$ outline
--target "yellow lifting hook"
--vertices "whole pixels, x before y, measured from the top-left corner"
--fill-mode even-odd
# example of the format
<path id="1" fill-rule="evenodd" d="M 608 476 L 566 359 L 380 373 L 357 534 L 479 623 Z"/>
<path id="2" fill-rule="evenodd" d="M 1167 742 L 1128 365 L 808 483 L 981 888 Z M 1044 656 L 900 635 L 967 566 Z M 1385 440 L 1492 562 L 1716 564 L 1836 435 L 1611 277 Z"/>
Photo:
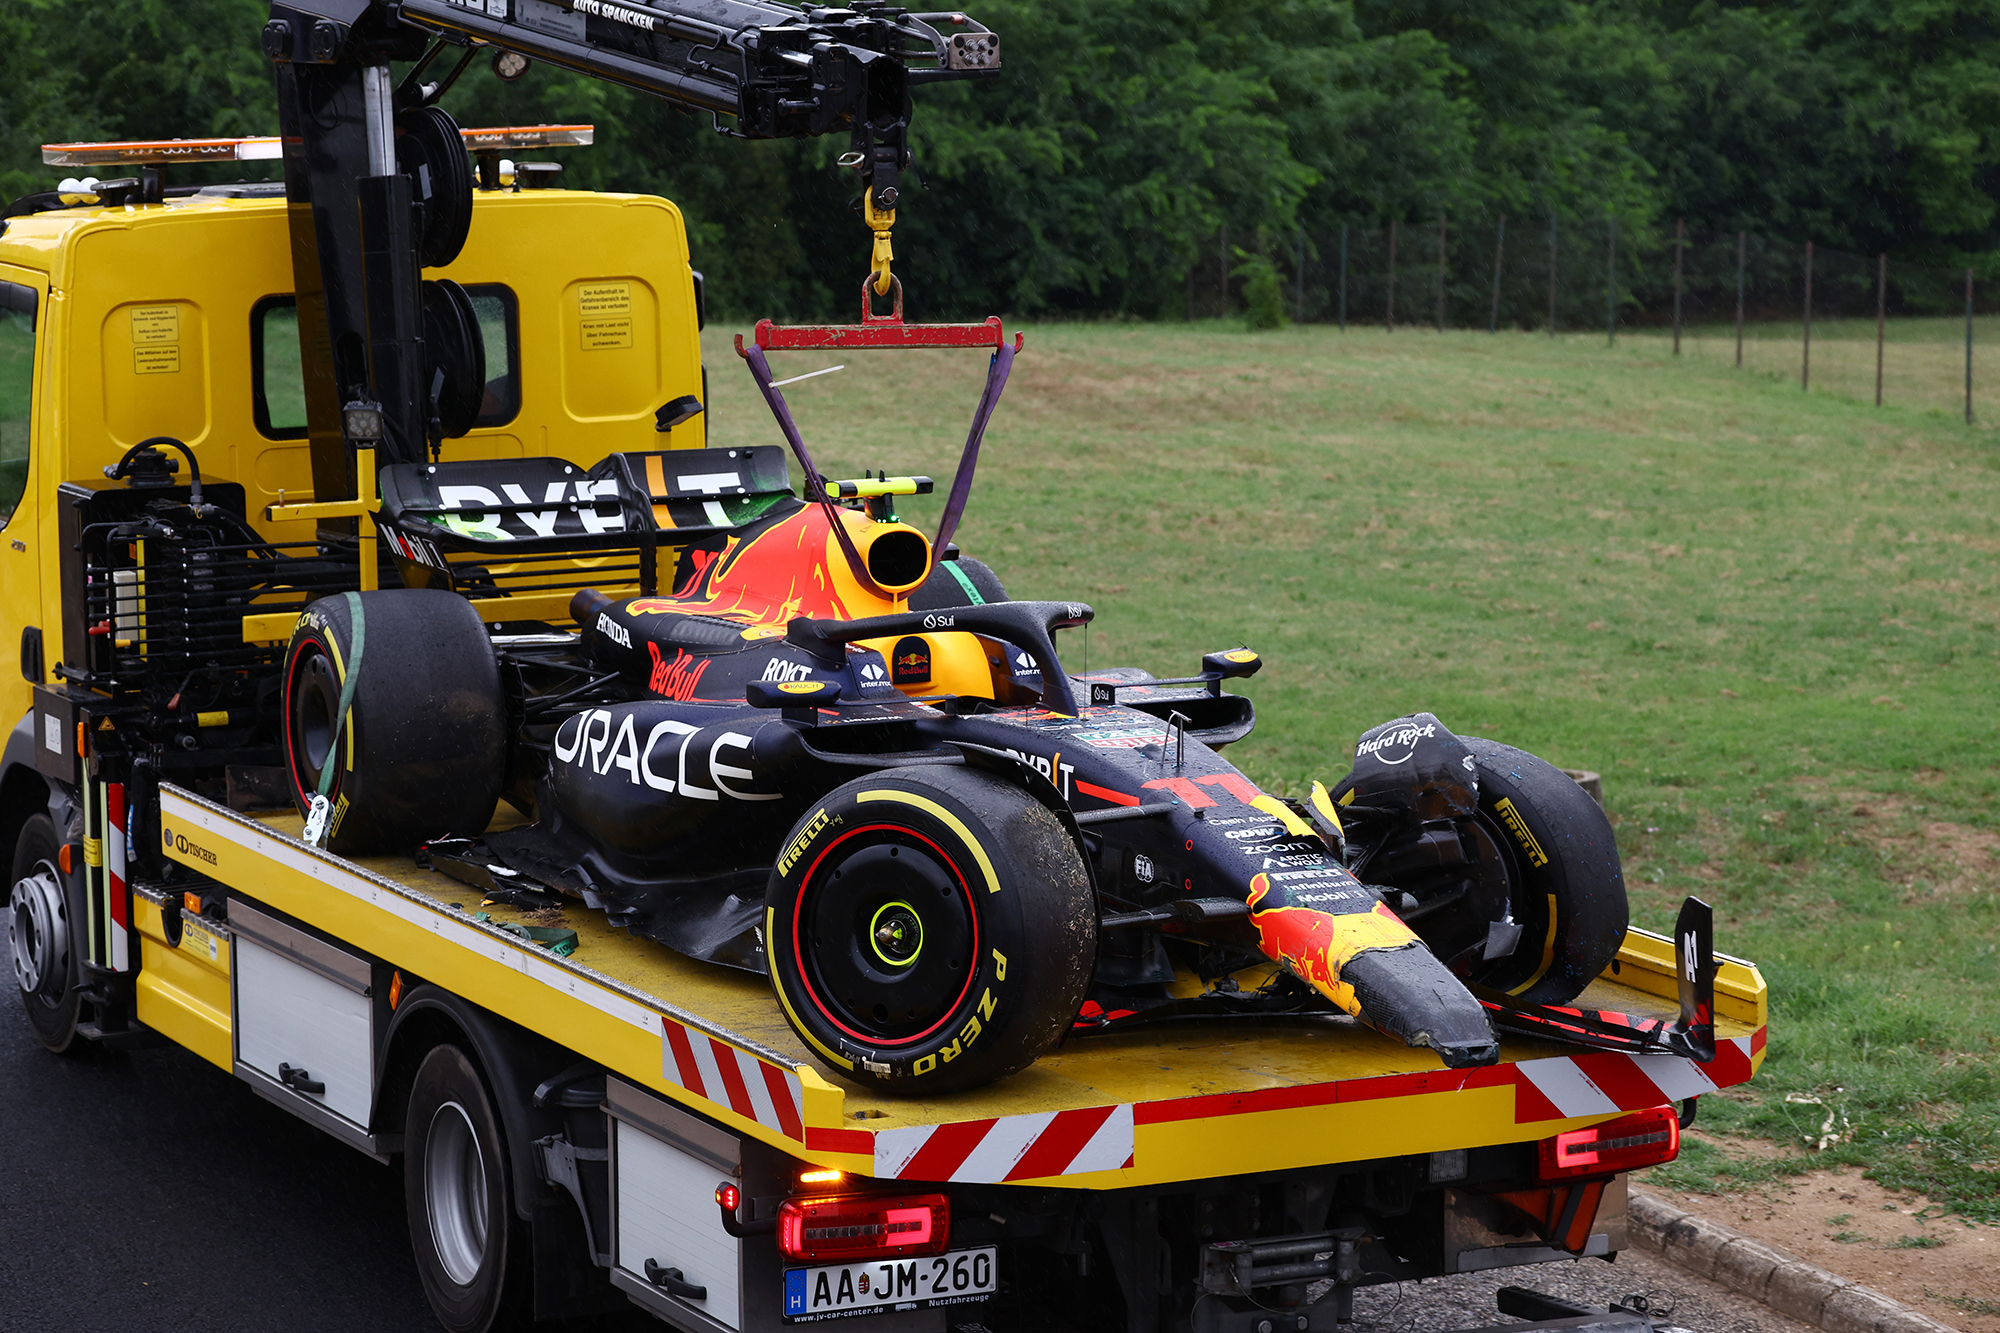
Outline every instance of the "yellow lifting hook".
<path id="1" fill-rule="evenodd" d="M 895 220 L 895 208 L 881 209 L 876 208 L 872 190 L 865 190 L 862 197 L 863 215 L 874 236 L 871 258 L 872 290 L 877 295 L 886 295 L 891 291 L 893 251 L 891 233 Z"/>

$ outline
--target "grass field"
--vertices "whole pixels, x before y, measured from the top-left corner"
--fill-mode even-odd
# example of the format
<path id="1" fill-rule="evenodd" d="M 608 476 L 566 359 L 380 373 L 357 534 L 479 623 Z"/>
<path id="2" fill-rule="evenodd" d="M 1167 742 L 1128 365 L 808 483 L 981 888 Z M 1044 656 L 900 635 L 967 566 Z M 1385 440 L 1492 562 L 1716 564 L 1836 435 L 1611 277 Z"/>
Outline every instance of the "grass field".
<path id="1" fill-rule="evenodd" d="M 1946 1201 L 1970 1217 L 2000 1222 L 2000 824 L 1991 807 L 2000 779 L 2000 454 L 1990 437 L 1936 411 L 1869 407 L 1692 356 L 1670 365 L 1649 341 L 1307 329 L 1252 335 L 1233 326 L 1035 327 L 994 425 L 960 544 L 997 568 L 1014 596 L 1082 598 L 1098 611 L 1087 642 L 1067 635 L 1066 659 L 1185 674 L 1203 651 L 1249 642 L 1268 662 L 1250 683 L 1261 727 L 1231 755 L 1266 786 L 1297 792 L 1313 777 L 1338 778 L 1365 727 L 1417 708 L 1571 767 L 1601 770 L 1639 923 L 1662 930 L 1683 894 L 1696 891 L 1718 906 L 1720 948 L 1759 960 L 1774 990 L 1770 1058 L 1749 1090 L 1707 1100 L 1704 1125 L 1788 1146 L 1781 1160 L 1698 1144 L 1675 1169 L 1686 1184 L 1847 1161 Z M 805 432 L 831 476 L 878 468 L 948 477 L 985 368 L 977 353 L 849 353 L 849 369 L 790 391 Z M 709 332 L 714 443 L 779 442 L 722 329 Z M 831 355 L 787 354 L 780 375 L 833 364 Z"/>

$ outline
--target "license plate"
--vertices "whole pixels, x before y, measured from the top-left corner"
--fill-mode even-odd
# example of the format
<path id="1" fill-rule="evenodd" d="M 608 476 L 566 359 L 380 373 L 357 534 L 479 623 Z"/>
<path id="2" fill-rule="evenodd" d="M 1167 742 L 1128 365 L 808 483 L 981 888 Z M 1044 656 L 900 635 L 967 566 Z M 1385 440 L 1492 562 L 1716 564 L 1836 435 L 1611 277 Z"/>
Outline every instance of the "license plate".
<path id="1" fill-rule="evenodd" d="M 990 1296 L 997 1288 L 997 1250 L 992 1247 L 952 1251 L 942 1255 L 785 1270 L 784 1279 L 784 1316 L 791 1323 L 872 1313 L 881 1310 L 904 1310 L 974 1302 Z"/>

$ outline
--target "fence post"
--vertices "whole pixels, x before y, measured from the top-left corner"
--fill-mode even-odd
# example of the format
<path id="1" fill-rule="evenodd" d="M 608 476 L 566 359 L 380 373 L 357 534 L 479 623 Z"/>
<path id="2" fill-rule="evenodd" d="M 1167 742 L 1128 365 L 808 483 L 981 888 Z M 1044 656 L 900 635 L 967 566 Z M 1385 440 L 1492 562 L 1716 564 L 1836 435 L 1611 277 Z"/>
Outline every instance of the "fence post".
<path id="1" fill-rule="evenodd" d="M 1489 320 L 1489 334 L 1497 334 L 1497 318 L 1501 287 L 1501 277 L 1503 269 L 1506 217 L 1503 213 L 1499 218 L 1496 242 L 1491 310 Z"/>
<path id="2" fill-rule="evenodd" d="M 1615 215 L 1608 218 L 1607 281 L 1607 333 L 1608 345 L 1615 345 L 1616 309 L 1616 273 L 1615 266 L 1616 224 Z"/>
<path id="3" fill-rule="evenodd" d="M 1810 240 L 1806 243 L 1805 256 L 1804 310 L 1802 350 L 1802 390 L 1809 390 L 1810 344 L 1812 312 L 1813 244 Z"/>
<path id="4" fill-rule="evenodd" d="M 1743 345 L 1746 259 L 1746 232 L 1739 230 L 1738 239 L 1738 266 L 1736 296 L 1736 340 L 1735 367 L 1741 369 L 1743 364 Z"/>
<path id="5" fill-rule="evenodd" d="M 1677 218 L 1676 225 L 1674 287 L 1674 302 L 1673 355 L 1677 357 L 1681 354 L 1681 343 L 1683 319 L 1682 302 L 1683 282 L 1684 218 Z"/>
<path id="6" fill-rule="evenodd" d="M 1447 272 L 1446 255 L 1447 233 L 1445 212 L 1441 209 L 1439 218 L 1438 239 L 1439 250 L 1438 261 L 1438 285 L 1436 326 L 1440 335 L 1444 331 Z"/>
<path id="7" fill-rule="evenodd" d="M 1879 253 L 1878 258 L 1878 325 L 1875 405 L 1879 408 L 1883 403 L 1884 353 L 1886 311 L 1886 253 Z"/>
<path id="8" fill-rule="evenodd" d="M 1548 330 L 1551 339 L 1556 338 L 1557 320 L 1556 302 L 1557 282 L 1558 225 L 1556 213 L 1552 210 L 1550 214 L 1549 245 L 1549 272 L 1548 289 L 1549 307 Z"/>
<path id="9" fill-rule="evenodd" d="M 1227 226 L 1225 222 L 1220 225 L 1219 236 L 1219 252 L 1220 268 L 1219 281 L 1220 317 L 1227 319 L 1229 308 L 1228 288 L 1229 274 L 1229 250 Z"/>
<path id="10" fill-rule="evenodd" d="M 1387 294 L 1386 331 L 1390 333 L 1394 331 L 1394 314 L 1397 236 L 1397 220 L 1392 218 L 1389 228 L 1388 277 Z"/>
<path id="11" fill-rule="evenodd" d="M 1296 299 L 1297 311 L 1296 322 L 1303 324 L 1305 307 L 1305 238 L 1302 226 L 1297 231 L 1297 295 Z"/>
<path id="12" fill-rule="evenodd" d="M 1339 329 L 1344 333 L 1347 327 L 1348 265 L 1349 225 L 1344 223 L 1341 228 L 1340 237 L 1340 260 L 1338 310 Z"/>
<path id="13" fill-rule="evenodd" d="M 1186 285 L 1187 289 L 1187 321 L 1191 324 L 1195 319 L 1195 305 L 1196 271 L 1199 263 L 1198 259 L 1191 263 L 1187 273 Z"/>
<path id="14" fill-rule="evenodd" d="M 1973 335 L 1974 331 L 1973 316 L 1974 307 L 1973 300 L 1974 286 L 1973 270 L 1969 267 L 1965 269 L 1965 293 L 1966 327 L 1965 340 L 1966 349 L 1965 368 L 1965 420 L 1968 425 L 1973 424 Z"/>

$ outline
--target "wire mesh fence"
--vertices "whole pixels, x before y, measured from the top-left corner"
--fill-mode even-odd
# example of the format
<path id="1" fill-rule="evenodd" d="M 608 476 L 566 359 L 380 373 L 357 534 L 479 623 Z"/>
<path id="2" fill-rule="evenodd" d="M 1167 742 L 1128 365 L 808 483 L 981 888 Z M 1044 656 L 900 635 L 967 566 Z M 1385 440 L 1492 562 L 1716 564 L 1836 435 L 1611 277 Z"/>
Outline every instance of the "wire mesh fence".
<path id="1" fill-rule="evenodd" d="M 1242 311 L 1237 249 L 1266 253 L 1285 276 L 1287 315 L 1301 322 L 1396 330 L 1475 330 L 1597 334 L 1669 359 L 1677 357 L 1793 380 L 1803 391 L 1945 411 L 2000 427 L 2000 372 L 1979 378 L 1980 350 L 2000 334 L 2000 283 L 1976 283 L 1968 270 L 1930 267 L 1755 234 L 1704 232 L 1675 224 L 1634 233 L 1609 219 L 1441 217 L 1425 221 L 1349 225 L 1330 231 L 1214 236 L 1188 278 L 1188 318 L 1210 318 Z"/>

